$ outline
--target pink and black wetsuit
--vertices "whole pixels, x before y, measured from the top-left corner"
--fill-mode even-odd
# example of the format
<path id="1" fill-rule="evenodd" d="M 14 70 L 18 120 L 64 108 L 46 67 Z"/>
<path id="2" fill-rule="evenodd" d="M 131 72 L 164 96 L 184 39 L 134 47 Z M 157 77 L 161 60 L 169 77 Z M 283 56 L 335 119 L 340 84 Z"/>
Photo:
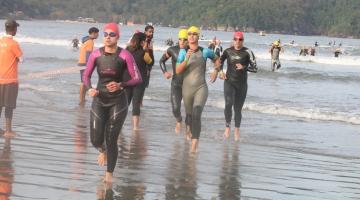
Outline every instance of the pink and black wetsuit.
<path id="1" fill-rule="evenodd" d="M 142 83 L 142 79 L 133 57 L 128 51 L 120 48 L 118 48 L 116 53 L 108 53 L 104 51 L 104 47 L 92 52 L 89 58 L 83 77 L 84 84 L 88 89 L 92 87 L 90 78 L 96 67 L 99 79 L 96 89 L 100 92 L 93 100 L 90 116 L 90 134 L 92 145 L 101 151 L 107 151 L 107 171 L 111 173 L 114 171 L 118 154 L 117 140 L 127 114 L 128 108 L 127 96 L 123 89 L 113 92 L 109 92 L 106 87 L 107 84 L 113 81 L 120 83 L 124 87 L 133 86 Z M 127 70 L 131 78 L 130 80 L 123 82 L 122 78 L 125 70 Z"/>

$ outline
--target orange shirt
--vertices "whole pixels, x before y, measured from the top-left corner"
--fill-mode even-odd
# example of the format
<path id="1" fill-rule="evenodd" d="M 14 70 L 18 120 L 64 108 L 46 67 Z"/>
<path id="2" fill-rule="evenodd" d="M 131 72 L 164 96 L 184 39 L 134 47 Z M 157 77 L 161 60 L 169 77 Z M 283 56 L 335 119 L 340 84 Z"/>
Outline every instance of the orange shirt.
<path id="1" fill-rule="evenodd" d="M 87 61 L 87 52 L 88 54 L 91 53 L 93 51 L 94 43 L 93 39 L 89 39 L 86 41 L 81 45 L 79 58 L 78 63 L 78 64 L 85 65 L 86 65 Z"/>
<path id="2" fill-rule="evenodd" d="M 22 56 L 22 52 L 19 45 L 12 37 L 13 36 L 4 36 L 4 37 L 0 39 L 0 84 L 3 84 L 14 83 L 18 82 L 18 59 Z"/>

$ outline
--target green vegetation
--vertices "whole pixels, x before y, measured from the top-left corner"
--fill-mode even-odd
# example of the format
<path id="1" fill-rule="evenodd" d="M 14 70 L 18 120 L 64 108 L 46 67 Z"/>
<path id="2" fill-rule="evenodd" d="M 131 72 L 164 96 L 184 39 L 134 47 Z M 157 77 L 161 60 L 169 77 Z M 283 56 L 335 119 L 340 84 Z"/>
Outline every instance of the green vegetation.
<path id="1" fill-rule="evenodd" d="M 7 13 L 20 10 L 24 12 L 25 16 L 36 19 L 75 19 L 78 17 L 91 17 L 99 21 L 105 22 L 111 20 L 126 22 L 131 21 L 137 23 L 141 23 L 152 22 L 166 26 L 170 25 L 174 27 L 193 24 L 206 28 L 215 29 L 225 29 L 230 30 L 234 28 L 242 30 L 253 31 L 263 30 L 269 32 L 273 32 L 308 35 L 311 34 L 317 34 L 339 36 L 349 36 L 360 37 L 360 0 L 200 0 L 93 0 L 6 0 L 2 0 L 0 4 L 0 17 L 6 17 Z"/>

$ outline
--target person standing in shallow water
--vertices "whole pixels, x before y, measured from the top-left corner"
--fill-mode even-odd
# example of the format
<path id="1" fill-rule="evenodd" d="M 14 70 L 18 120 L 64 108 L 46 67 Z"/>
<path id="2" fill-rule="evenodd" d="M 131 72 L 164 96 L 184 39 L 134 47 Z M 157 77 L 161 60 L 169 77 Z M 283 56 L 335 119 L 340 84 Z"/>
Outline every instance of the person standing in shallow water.
<path id="1" fill-rule="evenodd" d="M 171 85 L 171 100 L 172 110 L 173 114 L 176 119 L 176 123 L 175 130 L 176 133 L 179 133 L 181 129 L 182 118 L 181 113 L 182 89 L 183 76 L 180 74 L 176 74 L 176 64 L 180 50 L 183 49 L 187 48 L 187 30 L 182 28 L 179 32 L 178 37 L 178 45 L 168 48 L 166 52 L 163 55 L 160 60 L 160 66 L 165 78 L 168 79 L 172 78 Z M 172 62 L 173 73 L 167 71 L 166 64 L 165 65 L 166 62 L 171 56 Z"/>
<path id="2" fill-rule="evenodd" d="M 116 23 L 107 23 L 104 29 L 104 46 L 92 52 L 89 58 L 83 77 L 85 87 L 88 89 L 88 93 L 93 99 L 90 115 L 90 137 L 92 145 L 99 150 L 98 164 L 103 167 L 107 162 L 107 168 L 104 179 L 105 182 L 112 182 L 113 172 L 115 167 L 118 154 L 118 149 L 117 140 L 127 114 L 128 108 L 127 96 L 123 88 L 136 85 L 141 83 L 142 79 L 133 57 L 128 51 L 117 46 L 117 43 L 120 37 L 120 32 Z M 98 83 L 96 88 L 92 88 L 90 77 L 96 68 L 98 75 Z M 131 78 L 129 81 L 123 81 L 123 73 L 127 70 Z"/>
<path id="3" fill-rule="evenodd" d="M 94 40 L 98 38 L 99 30 L 99 29 L 95 27 L 91 27 L 88 31 L 89 35 L 82 38 L 82 45 L 81 45 L 79 57 L 78 62 L 78 66 L 86 66 L 89 56 L 93 50 L 94 46 Z M 81 81 L 80 85 L 79 96 L 79 104 L 81 105 L 85 103 L 85 98 L 86 92 L 82 77 L 83 75 L 84 69 L 81 69 L 80 72 Z"/>
<path id="4" fill-rule="evenodd" d="M 248 71 L 253 72 L 257 72 L 257 66 L 254 54 L 251 50 L 243 46 L 244 40 L 244 36 L 242 32 L 235 32 L 233 39 L 233 47 L 226 49 L 220 59 L 221 60 L 220 73 L 220 78 L 224 80 L 224 89 L 225 107 L 224 112 L 226 123 L 226 127 L 224 133 L 225 138 L 228 138 L 230 134 L 230 128 L 232 116 L 232 109 L 234 109 L 235 117 L 235 121 L 234 138 L 236 142 L 240 138 L 239 129 L 242 117 L 242 113 L 241 112 L 246 98 L 248 85 L 247 86 Z M 226 76 L 222 70 L 225 60 L 227 60 L 227 67 Z"/>
<path id="5" fill-rule="evenodd" d="M 217 77 L 220 65 L 220 61 L 213 51 L 207 48 L 199 47 L 199 37 L 200 31 L 198 27 L 193 26 L 188 29 L 188 40 L 189 50 L 181 49 L 177 61 L 176 74 L 181 74 L 184 76 L 183 81 L 182 93 L 185 107 L 185 109 L 190 128 L 190 132 L 187 132 L 187 136 L 191 134 L 191 152 L 196 153 L 198 148 L 199 140 L 201 129 L 201 117 L 203 109 L 207 100 L 208 94 L 208 89 L 206 81 L 206 62 L 208 58 L 215 62 L 216 62 L 216 67 L 211 76 L 210 82 L 215 82 Z"/>
<path id="6" fill-rule="evenodd" d="M 7 137 L 14 137 L 16 134 L 12 130 L 12 125 L 13 111 L 16 107 L 16 103 L 18 94 L 18 86 L 19 88 L 18 79 L 18 62 L 21 60 L 22 52 L 18 43 L 13 38 L 17 32 L 17 27 L 20 25 L 14 20 L 10 19 L 5 22 L 5 27 L 6 35 L 0 39 L 0 116 L 4 106 L 5 108 L 5 131 L 4 136 Z M 4 132 L 2 129 L 1 132 Z"/>

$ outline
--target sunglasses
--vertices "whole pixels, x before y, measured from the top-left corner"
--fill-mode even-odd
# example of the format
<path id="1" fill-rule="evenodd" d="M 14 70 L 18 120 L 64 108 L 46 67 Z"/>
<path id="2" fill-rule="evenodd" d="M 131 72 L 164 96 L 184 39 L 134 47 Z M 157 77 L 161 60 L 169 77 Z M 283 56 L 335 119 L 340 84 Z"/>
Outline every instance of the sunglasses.
<path id="1" fill-rule="evenodd" d="M 245 39 L 242 39 L 234 38 L 234 41 L 243 41 Z"/>
<path id="2" fill-rule="evenodd" d="M 188 36 L 195 35 L 193 36 L 198 36 L 198 33 L 188 32 Z"/>
<path id="3" fill-rule="evenodd" d="M 104 34 L 104 37 L 108 37 L 108 36 L 112 37 L 116 37 L 118 35 L 114 32 L 109 32 L 111 33 L 106 32 L 102 33 Z"/>
<path id="4" fill-rule="evenodd" d="M 186 43 L 187 39 L 180 39 L 179 37 L 179 41 L 185 41 Z"/>

